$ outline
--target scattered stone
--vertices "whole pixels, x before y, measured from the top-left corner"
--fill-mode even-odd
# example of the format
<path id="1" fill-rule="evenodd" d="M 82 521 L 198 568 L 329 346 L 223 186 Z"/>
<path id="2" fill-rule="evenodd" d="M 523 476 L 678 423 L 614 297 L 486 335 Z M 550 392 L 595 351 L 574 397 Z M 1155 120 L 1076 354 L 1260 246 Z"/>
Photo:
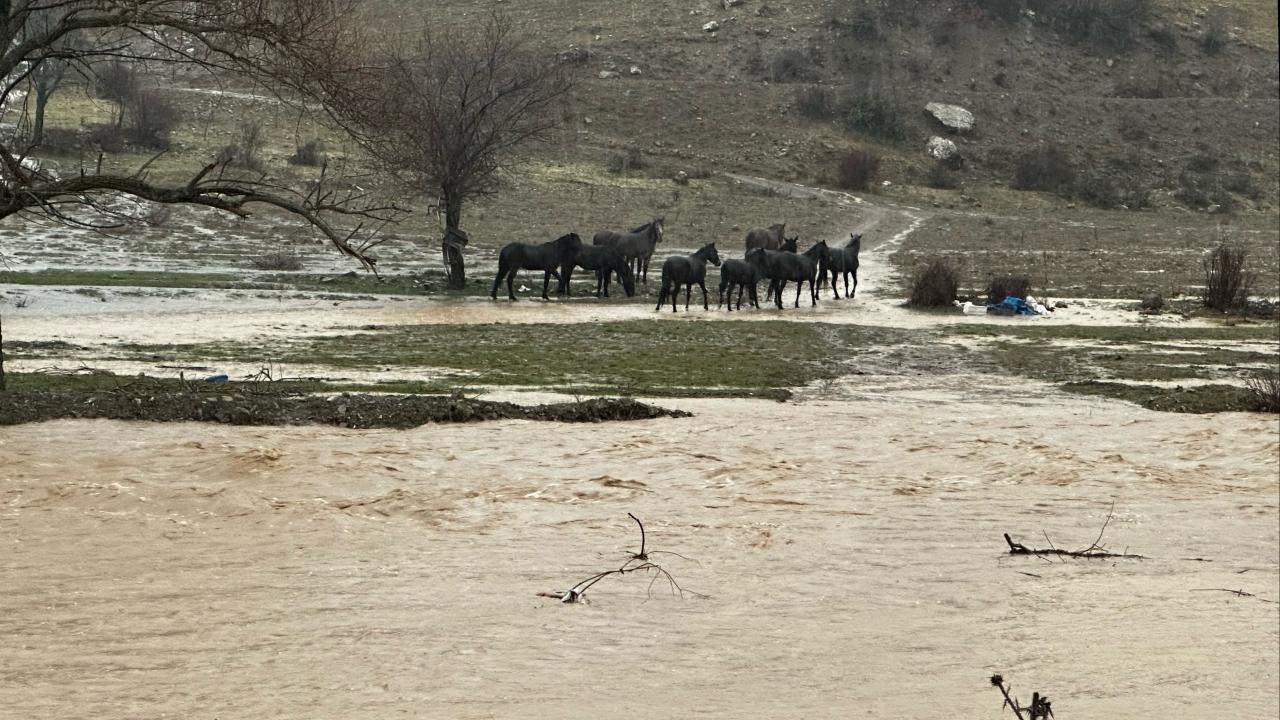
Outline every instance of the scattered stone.
<path id="1" fill-rule="evenodd" d="M 1159 293 L 1151 292 L 1143 295 L 1141 299 L 1141 308 L 1144 312 L 1151 313 L 1158 313 L 1164 308 L 1164 299 Z"/>
<path id="2" fill-rule="evenodd" d="M 928 103 L 924 109 L 945 127 L 958 131 L 967 131 L 973 128 L 975 119 L 972 113 L 960 106 L 940 103 Z"/>
<path id="3" fill-rule="evenodd" d="M 742 5 L 743 0 L 722 0 L 722 7 L 727 10 Z"/>
<path id="4" fill-rule="evenodd" d="M 958 155 L 958 148 L 954 142 L 939 136 L 933 136 L 928 142 L 926 146 L 926 150 L 929 156 L 940 161 L 947 161 Z"/>
<path id="5" fill-rule="evenodd" d="M 709 33 L 714 33 L 720 29 L 720 22 L 713 20 L 706 23 L 702 26 L 702 30 Z"/>
<path id="6" fill-rule="evenodd" d="M 680 185 L 688 185 L 689 181 L 689 176 L 685 171 L 681 170 L 676 173 L 671 180 L 676 183 Z"/>
<path id="7" fill-rule="evenodd" d="M 561 63 L 582 64 L 589 60 L 590 54 L 585 48 L 577 47 L 572 47 L 559 53 L 558 57 Z"/>
<path id="8" fill-rule="evenodd" d="M 629 71 L 630 75 L 635 76 L 642 75 L 642 69 L 638 66 L 632 65 Z"/>
<path id="9" fill-rule="evenodd" d="M 1205 72 L 1202 68 L 1198 67 L 1194 67 L 1188 70 L 1188 76 L 1193 79 L 1198 80 L 1204 77 Z"/>
<path id="10" fill-rule="evenodd" d="M 610 70 L 603 70 L 599 72 L 598 77 L 601 79 L 614 79 L 620 77 L 620 75 L 618 72 Z"/>
<path id="11" fill-rule="evenodd" d="M 1065 309 L 1069 307 L 1067 302 L 1059 300 L 1054 305 L 1055 309 Z"/>

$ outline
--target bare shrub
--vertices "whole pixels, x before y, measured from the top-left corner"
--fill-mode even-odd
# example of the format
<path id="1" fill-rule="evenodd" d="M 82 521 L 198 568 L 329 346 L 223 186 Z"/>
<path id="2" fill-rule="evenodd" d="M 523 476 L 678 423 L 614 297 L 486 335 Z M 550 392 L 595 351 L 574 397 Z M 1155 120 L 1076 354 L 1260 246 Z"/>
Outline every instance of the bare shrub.
<path id="1" fill-rule="evenodd" d="M 236 158 L 235 162 L 243 167 L 251 169 L 261 169 L 262 163 L 260 152 L 267 142 L 261 123 L 255 120 L 249 120 L 239 125 L 239 154 Z"/>
<path id="2" fill-rule="evenodd" d="M 1023 8 L 1023 0 L 973 0 L 973 5 L 987 13 L 1006 21 L 1015 21 L 1020 15 Z"/>
<path id="3" fill-rule="evenodd" d="M 1131 43 L 1138 30 L 1150 14 L 1150 0 L 1028 0 L 1027 5 L 1057 31 L 1076 41 L 1087 41 L 1114 47 L 1124 47 Z"/>
<path id="4" fill-rule="evenodd" d="M 881 160 L 879 156 L 872 152 L 862 149 L 852 149 L 840 161 L 837 170 L 837 181 L 840 187 L 849 190 L 866 190 L 874 181 L 878 175 Z"/>
<path id="5" fill-rule="evenodd" d="M 828 120 L 834 117 L 836 113 L 836 99 L 834 93 L 829 89 L 823 86 L 811 86 L 800 89 L 796 94 L 795 102 L 797 110 L 802 117 L 811 120 Z"/>
<path id="6" fill-rule="evenodd" d="M 1256 410 L 1261 412 L 1280 413 L 1280 369 L 1274 368 L 1268 371 L 1259 372 L 1248 379 L 1246 386 L 1253 396 Z"/>
<path id="7" fill-rule="evenodd" d="M 1225 9 L 1218 7 L 1211 9 L 1205 19 L 1203 32 L 1200 38 L 1200 44 L 1202 49 L 1206 54 L 1215 55 L 1225 48 L 1229 39 L 1228 23 Z"/>
<path id="8" fill-rule="evenodd" d="M 288 164 L 299 166 L 316 167 L 323 165 L 327 161 L 326 145 L 318 139 L 309 141 L 302 145 L 297 146 L 295 153 L 288 158 Z"/>
<path id="9" fill-rule="evenodd" d="M 120 125 L 123 121 L 123 108 L 138 91 L 138 76 L 133 67 L 122 61 L 116 60 L 95 67 L 94 88 L 97 97 L 115 102 L 119 108 L 115 124 Z"/>
<path id="10" fill-rule="evenodd" d="M 931 187 L 937 189 L 955 189 L 960 187 L 961 181 L 960 173 L 955 169 L 949 166 L 946 161 L 936 161 L 930 168 L 927 177 L 927 184 Z"/>
<path id="11" fill-rule="evenodd" d="M 295 254 L 287 252 L 273 252 L 250 258 L 251 265 L 257 270 L 282 271 L 297 271 L 303 269 L 303 263 L 300 257 Z"/>
<path id="12" fill-rule="evenodd" d="M 1070 191 L 1075 181 L 1075 172 L 1067 153 L 1059 145 L 1049 143 L 1025 151 L 1016 159 L 1013 187 L 1019 190 L 1029 190 L 1055 192 L 1061 193 Z"/>
<path id="13" fill-rule="evenodd" d="M 936 307 L 953 306 L 959 286 L 959 271 L 954 261 L 948 258 L 933 257 L 926 260 L 924 264 L 916 269 L 912 277 L 909 305 L 919 307 Z"/>
<path id="14" fill-rule="evenodd" d="M 843 117 L 846 128 L 852 131 L 861 132 L 885 140 L 901 140 L 906 137 L 906 123 L 897 103 L 889 97 L 875 92 L 864 91 L 845 94 L 840 98 L 838 110 Z"/>
<path id="15" fill-rule="evenodd" d="M 1010 274 L 1001 276 L 992 277 L 987 287 L 986 294 L 989 304 L 998 304 L 1007 297 L 1014 297 L 1025 300 L 1031 289 L 1031 282 L 1027 276 Z"/>
<path id="16" fill-rule="evenodd" d="M 140 89 L 127 102 L 127 117 L 126 128 L 129 141 L 137 145 L 157 149 L 167 149 L 169 145 L 169 134 L 181 120 L 181 113 L 177 105 L 155 89 Z"/>
<path id="17" fill-rule="evenodd" d="M 1223 244 L 1209 252 L 1203 262 L 1205 282 L 1202 299 L 1205 307 L 1225 312 L 1242 309 L 1246 306 L 1254 275 L 1247 270 L 1247 252 L 1244 247 Z"/>
<path id="18" fill-rule="evenodd" d="M 1123 209 L 1136 210 L 1150 206 L 1151 188 L 1144 183 L 1140 173 L 1134 172 L 1110 173 L 1096 172 L 1085 176 L 1078 185 L 1077 196 L 1082 200 L 1092 206 L 1104 209 Z"/>
<path id="19" fill-rule="evenodd" d="M 623 173 L 648 167 L 648 162 L 641 150 L 635 146 L 628 146 L 619 151 L 610 153 L 606 160 L 606 169 L 612 173 Z"/>
<path id="20" fill-rule="evenodd" d="M 769 74 L 771 79 L 776 82 L 810 82 L 817 78 L 816 68 L 817 64 L 810 54 L 802 50 L 794 48 L 787 48 L 772 56 L 769 65 Z"/>

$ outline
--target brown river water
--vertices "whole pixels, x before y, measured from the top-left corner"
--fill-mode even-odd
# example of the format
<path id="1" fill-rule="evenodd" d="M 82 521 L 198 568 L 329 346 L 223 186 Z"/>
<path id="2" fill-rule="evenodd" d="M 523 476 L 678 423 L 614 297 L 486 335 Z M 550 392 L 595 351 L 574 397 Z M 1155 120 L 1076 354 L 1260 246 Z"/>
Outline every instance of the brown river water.
<path id="1" fill-rule="evenodd" d="M 696 413 L 694 418 L 597 425 L 506 422 L 390 431 L 71 421 L 0 428 L 0 712 L 4 718 L 485 718 L 678 716 L 795 718 L 1010 717 L 986 678 L 1001 672 L 1025 702 L 1033 689 L 1050 695 L 1058 718 L 1276 718 L 1280 660 L 1280 604 L 1280 545 L 1280 430 L 1273 415 L 1166 415 L 1111 401 L 1065 396 L 1030 382 L 983 390 L 984 377 L 955 377 L 883 391 L 865 376 L 830 389 L 838 399 L 786 403 L 738 400 L 661 401 Z M 565 605 L 541 596 L 623 562 L 639 543 L 629 511 L 647 522 L 649 548 L 685 555 L 652 555 L 689 591 L 682 600 L 640 575 L 606 578 L 589 592 L 590 605 Z M 1115 503 L 1103 544 L 1150 559 L 1064 562 L 1006 555 L 1002 532 L 1030 545 L 1081 548 L 1092 542 Z M 1237 597 L 1215 588 L 1242 589 L 1260 597 Z"/>

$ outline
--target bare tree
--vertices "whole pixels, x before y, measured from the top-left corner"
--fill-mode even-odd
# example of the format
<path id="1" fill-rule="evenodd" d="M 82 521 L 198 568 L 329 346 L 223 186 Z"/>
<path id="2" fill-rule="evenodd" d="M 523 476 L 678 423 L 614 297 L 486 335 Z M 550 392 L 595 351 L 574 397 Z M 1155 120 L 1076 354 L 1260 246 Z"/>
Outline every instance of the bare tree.
<path id="1" fill-rule="evenodd" d="M 326 105 L 334 119 L 354 136 L 364 148 L 387 168 L 433 199 L 438 195 L 447 233 L 459 230 L 464 202 L 496 193 L 503 173 L 515 159 L 521 146 L 546 138 L 562 117 L 558 105 L 570 95 L 571 83 L 554 60 L 534 53 L 508 16 L 494 12 L 478 30 L 438 27 L 428 31 L 413 46 L 384 47 L 363 64 L 364 72 L 328 76 Z M 461 252 L 448 242 L 444 250 L 452 288 L 466 283 Z"/>
<path id="2" fill-rule="evenodd" d="M 356 26 L 360 0 L 17 0 L 0 0 L 0 113 L 12 103 L 25 83 L 50 63 L 63 62 L 83 68 L 105 60 L 173 64 L 238 75 L 284 91 L 306 92 L 314 67 L 339 73 L 334 64 L 355 41 L 350 29 Z M 255 205 L 276 207 L 298 216 L 320 231 L 343 253 L 373 268 L 363 230 L 391 218 L 395 210 L 370 204 L 364 194 L 339 194 L 322 180 L 303 192 L 260 177 L 246 178 L 227 172 L 226 163 L 214 162 L 193 168 L 185 181 L 166 184 L 151 180 L 145 164 L 132 174 L 101 173 L 99 165 L 62 178 L 26 160 L 32 148 L 11 137 L 0 137 L 0 219 L 19 214 L 34 214 L 65 222 L 100 226 L 106 207 L 101 201 L 117 193 L 160 203 L 199 205 L 246 217 Z M 336 223 L 343 218 L 355 228 L 342 229 Z"/>

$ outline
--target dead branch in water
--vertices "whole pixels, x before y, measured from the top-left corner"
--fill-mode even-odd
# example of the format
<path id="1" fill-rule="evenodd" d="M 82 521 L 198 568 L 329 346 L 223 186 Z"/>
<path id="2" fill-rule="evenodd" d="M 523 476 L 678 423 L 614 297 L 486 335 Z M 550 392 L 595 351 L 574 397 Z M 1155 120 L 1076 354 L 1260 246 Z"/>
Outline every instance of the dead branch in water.
<path id="1" fill-rule="evenodd" d="M 683 599 L 686 592 L 700 596 L 700 594 L 685 590 L 667 570 L 649 559 L 650 553 L 647 549 L 647 536 L 642 521 L 632 513 L 627 515 L 637 523 L 641 535 L 640 548 L 638 552 L 630 555 L 626 561 L 618 568 L 599 572 L 579 582 L 566 591 L 540 592 L 538 596 L 554 598 L 564 603 L 579 603 L 587 601 L 585 595 L 588 590 L 603 579 L 615 575 L 620 576 L 637 572 L 647 573 L 652 575 L 648 590 L 651 596 L 653 584 L 662 579 L 667 581 L 672 594 Z M 666 552 L 669 554 L 684 557 L 674 553 Z M 664 551 L 651 551 L 656 554 Z"/>
<path id="2" fill-rule="evenodd" d="M 1101 544 L 1103 536 L 1114 514 L 1114 501 L 1106 519 L 1097 537 L 1090 546 L 1081 550 L 1066 550 L 1055 547 L 1046 532 L 1045 537 L 1050 547 L 1046 549 L 1038 548 L 1030 548 L 1014 541 L 1007 532 L 1003 536 L 1009 547 L 1009 553 L 1013 555 L 1051 556 L 1091 559 L 1121 558 L 1130 559 L 1146 559 L 1144 555 L 1126 553 L 1114 553 L 1109 551 Z"/>
<path id="3" fill-rule="evenodd" d="M 1019 720 L 1045 720 L 1054 717 L 1049 698 L 1041 695 L 1037 692 L 1033 692 L 1032 702 L 1030 706 L 1020 706 L 1016 698 L 1010 695 L 1011 685 L 1006 686 L 1001 675 L 996 674 L 990 678 L 991 684 L 1000 690 L 1004 698 L 1002 709 L 1006 706 L 1012 709 Z"/>
<path id="4" fill-rule="evenodd" d="M 1200 588 L 1191 590 L 1194 592 L 1226 592 L 1241 597 L 1255 598 L 1260 601 L 1268 603 L 1275 604 L 1276 601 L 1267 599 L 1242 590 L 1235 590 L 1224 588 Z"/>

